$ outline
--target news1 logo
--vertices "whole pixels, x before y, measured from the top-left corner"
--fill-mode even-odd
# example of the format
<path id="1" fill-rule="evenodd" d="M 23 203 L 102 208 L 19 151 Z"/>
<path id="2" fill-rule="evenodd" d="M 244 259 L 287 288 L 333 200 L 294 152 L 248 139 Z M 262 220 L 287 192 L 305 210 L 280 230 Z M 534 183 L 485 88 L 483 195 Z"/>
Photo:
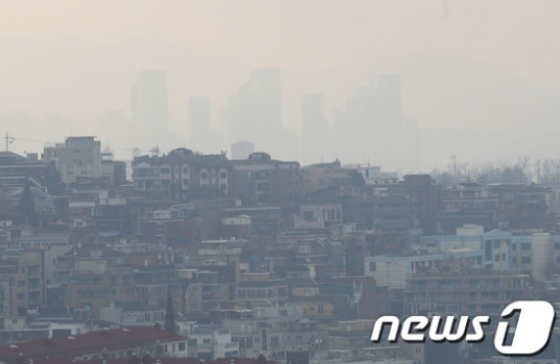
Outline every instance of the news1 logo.
<path id="1" fill-rule="evenodd" d="M 434 342 L 455 342 L 464 341 L 473 343 L 483 341 L 486 336 L 483 326 L 490 323 L 490 316 L 477 316 L 471 319 L 467 316 L 461 316 L 457 326 L 455 317 L 451 316 L 446 317 L 442 330 L 441 325 L 443 320 L 443 316 L 434 316 L 430 318 L 423 316 L 411 316 L 405 319 L 401 328 L 399 318 L 395 316 L 385 316 L 375 321 L 370 340 L 375 343 L 381 341 L 383 327 L 389 325 L 390 329 L 388 338 L 389 342 L 396 342 L 399 332 L 402 340 L 409 343 L 424 342 L 426 338 L 426 331 L 430 340 Z M 506 339 L 510 326 L 508 321 L 500 321 L 497 326 L 494 339 L 494 346 L 499 353 L 506 356 L 531 356 L 536 355 L 546 348 L 550 340 L 553 331 L 556 316 L 554 308 L 548 301 L 516 301 L 507 306 L 500 315 L 502 319 L 508 319 L 519 311 L 519 315 L 512 342 L 506 346 Z M 472 332 L 468 334 L 469 322 L 472 326 Z M 456 331 L 452 331 L 456 325 Z"/>

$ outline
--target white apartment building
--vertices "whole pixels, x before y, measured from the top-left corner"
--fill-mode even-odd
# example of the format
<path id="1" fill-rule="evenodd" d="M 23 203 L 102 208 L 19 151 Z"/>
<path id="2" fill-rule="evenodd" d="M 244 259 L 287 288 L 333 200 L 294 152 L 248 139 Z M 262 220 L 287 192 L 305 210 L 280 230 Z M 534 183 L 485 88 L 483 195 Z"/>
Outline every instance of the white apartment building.
<path id="1" fill-rule="evenodd" d="M 196 347 L 196 356 L 201 359 L 206 360 L 214 360 L 218 358 L 230 358 L 239 357 L 239 342 L 232 342 L 231 332 L 228 328 L 224 328 L 220 326 L 210 325 L 195 325 L 189 336 L 189 341 L 193 347 Z"/>

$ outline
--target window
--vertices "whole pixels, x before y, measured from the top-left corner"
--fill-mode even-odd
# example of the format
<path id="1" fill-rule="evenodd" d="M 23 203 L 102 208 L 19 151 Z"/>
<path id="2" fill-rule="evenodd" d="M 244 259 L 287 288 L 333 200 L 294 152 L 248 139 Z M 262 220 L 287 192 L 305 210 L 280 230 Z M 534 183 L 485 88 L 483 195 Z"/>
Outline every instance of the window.
<path id="1" fill-rule="evenodd" d="M 208 174 L 207 172 L 203 172 L 200 174 L 200 178 L 204 180 L 208 179 Z"/>
<path id="2" fill-rule="evenodd" d="M 220 172 L 220 178 L 222 179 L 226 179 L 227 177 L 227 173 L 225 172 Z"/>
<path id="3" fill-rule="evenodd" d="M 375 272 L 376 270 L 376 263 L 374 262 L 370 262 L 369 264 L 369 268 L 370 272 Z"/>
<path id="4" fill-rule="evenodd" d="M 318 312 L 319 314 L 323 314 L 324 312 L 324 306 L 321 304 L 319 304 L 318 307 Z"/>
<path id="5" fill-rule="evenodd" d="M 170 168 L 168 167 L 163 167 L 160 169 L 160 173 L 163 174 L 169 174 L 170 172 Z"/>
<path id="6" fill-rule="evenodd" d="M 184 174 L 188 174 L 189 172 L 189 168 L 188 166 L 184 166 L 182 169 L 182 173 Z"/>
<path id="7" fill-rule="evenodd" d="M 189 179 L 185 179 L 184 181 L 183 179 L 183 185 L 189 185 L 190 182 Z"/>
<path id="8" fill-rule="evenodd" d="M 531 262 L 531 258 L 529 257 L 522 257 L 521 259 L 521 263 L 526 264 L 530 264 Z"/>
<path id="9" fill-rule="evenodd" d="M 179 351 L 185 351 L 186 346 L 184 342 L 183 343 L 179 343 L 178 348 Z"/>

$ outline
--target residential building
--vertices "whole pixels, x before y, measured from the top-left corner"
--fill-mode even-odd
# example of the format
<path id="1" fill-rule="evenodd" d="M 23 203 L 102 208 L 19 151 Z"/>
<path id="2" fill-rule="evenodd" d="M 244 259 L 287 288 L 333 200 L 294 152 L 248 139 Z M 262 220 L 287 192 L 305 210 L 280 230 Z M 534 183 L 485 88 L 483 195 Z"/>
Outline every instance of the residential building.
<path id="1" fill-rule="evenodd" d="M 133 179 L 136 188 L 140 190 L 152 190 L 185 191 L 191 188 L 207 188 L 221 191 L 227 194 L 230 188 L 230 163 L 223 154 L 217 155 L 200 155 L 193 153 L 190 149 L 180 148 L 172 151 L 167 154 L 160 157 L 156 156 L 143 156 L 135 158 L 132 164 L 133 172 Z"/>
<path id="2" fill-rule="evenodd" d="M 512 241 L 513 237 L 511 233 L 497 229 L 484 233 L 484 226 L 472 224 L 466 224 L 456 229 L 456 235 L 446 235 L 426 236 L 420 237 L 420 249 L 424 248 L 435 247 L 442 250 L 457 249 L 467 249 L 480 250 L 484 251 L 483 266 L 487 268 L 499 270 L 507 270 L 512 268 Z"/>
<path id="3" fill-rule="evenodd" d="M 438 272 L 420 271 L 408 277 L 405 290 L 405 315 L 412 315 L 424 314 L 432 312 L 443 315 L 447 314 L 458 315 L 498 315 L 504 307 L 514 301 L 528 298 L 529 276 L 515 271 L 495 271 L 479 269 L 471 269 L 463 270 L 459 269 L 450 271 L 445 274 Z"/>
<path id="4" fill-rule="evenodd" d="M 138 267 L 134 269 L 133 276 L 138 302 L 145 306 L 165 307 L 169 290 L 171 291 L 174 308 L 182 307 L 184 297 L 183 296 L 182 287 L 178 279 L 178 271 L 172 264 L 162 264 L 160 265 L 146 265 Z"/>
<path id="5" fill-rule="evenodd" d="M 35 186 L 39 187 L 56 185 L 59 179 L 58 173 L 53 163 L 48 163 L 44 160 L 39 160 L 37 154 L 30 153 L 25 156 L 21 156 L 15 153 L 3 150 L 0 154 L 0 187 L 6 188 L 9 187 L 23 187 L 29 180 Z"/>
<path id="6" fill-rule="evenodd" d="M 109 150 L 105 150 L 101 155 L 101 159 L 102 177 L 105 178 L 110 186 L 120 186 L 126 183 L 127 180 L 126 175 L 126 163 L 123 161 L 115 161 L 113 152 Z"/>
<path id="7" fill-rule="evenodd" d="M 423 234 L 429 235 L 438 233 L 437 217 L 441 207 L 441 199 L 440 201 L 441 187 L 428 175 L 405 175 L 403 182 L 409 203 L 410 214 L 412 221 L 411 229 L 421 229 Z"/>
<path id="8" fill-rule="evenodd" d="M 333 162 L 309 165 L 301 168 L 302 192 L 303 194 L 307 195 L 329 187 L 335 187 L 347 185 L 351 185 L 353 181 L 352 176 L 352 172 L 346 169 L 342 168 L 340 161 L 337 160 Z"/>
<path id="9" fill-rule="evenodd" d="M 239 342 L 239 356 L 245 358 L 257 358 L 261 353 L 271 360 L 285 360 L 287 351 L 302 350 L 307 350 L 311 342 L 320 337 L 319 330 L 317 323 L 311 320 L 305 320 L 301 308 L 289 306 L 283 307 L 264 307 L 254 310 L 239 309 L 222 311 L 222 326 L 231 329 L 232 341 Z"/>
<path id="10" fill-rule="evenodd" d="M 45 306 L 46 302 L 45 261 L 43 249 L 30 249 L 28 250 L 16 250 L 11 252 L 11 254 L 0 259 L 0 309 L 3 315 L 22 316 L 37 314 L 40 308 Z"/>
<path id="11" fill-rule="evenodd" d="M 80 137 L 67 137 L 64 143 L 55 144 L 54 146 L 45 146 L 42 158 L 47 164 L 53 162 L 60 175 L 60 179 L 62 183 L 75 183 L 79 177 L 96 178 L 102 178 L 101 143 L 91 136 L 82 136 Z"/>
<path id="12" fill-rule="evenodd" d="M 460 183 L 455 186 L 443 188 L 441 191 L 442 209 L 439 215 L 440 230 L 445 233 L 452 233 L 456 228 L 466 224 L 474 224 L 483 225 L 486 230 L 492 229 L 496 226 L 495 219 L 498 208 L 498 198 L 492 194 L 482 185 L 475 183 Z"/>
<path id="13" fill-rule="evenodd" d="M 315 222 L 318 224 L 317 228 L 326 228 L 334 224 L 342 224 L 343 220 L 343 210 L 341 205 L 337 204 L 326 204 L 322 205 L 300 205 L 300 216 L 304 221 L 309 222 Z"/>
<path id="14" fill-rule="evenodd" d="M 364 268 L 366 276 L 374 277 L 378 286 L 401 287 L 405 287 L 408 278 L 419 271 L 438 271 L 442 269 L 446 270 L 455 267 L 459 267 L 463 266 L 467 267 L 478 268 L 482 267 L 483 257 L 483 251 L 470 249 L 456 249 L 452 250 L 441 251 L 436 254 L 426 254 L 387 256 L 374 256 L 364 258 Z"/>
<path id="15" fill-rule="evenodd" d="M 76 267 L 69 278 L 67 292 L 65 299 L 65 304 L 69 309 L 77 311 L 93 317 L 99 317 L 100 310 L 105 307 L 109 307 L 113 303 L 126 303 L 137 302 L 139 297 L 135 289 L 133 271 L 131 267 L 108 267 L 106 260 L 95 258 L 83 258 L 76 261 Z"/>
<path id="16" fill-rule="evenodd" d="M 207 361 L 219 358 L 232 358 L 239 357 L 239 342 L 233 341 L 230 329 L 214 325 L 195 325 L 192 331 L 189 335 L 189 342 L 196 350 L 196 357 Z"/>
<path id="17" fill-rule="evenodd" d="M 251 308 L 266 306 L 271 303 L 280 304 L 280 305 L 287 301 L 289 297 L 289 287 L 287 281 L 279 279 L 270 279 L 268 273 L 263 273 L 261 279 L 250 278 L 246 278 L 238 284 L 237 294 L 238 300 L 244 307 Z"/>
<path id="18" fill-rule="evenodd" d="M 298 162 L 293 162 L 273 160 L 269 154 L 263 153 L 252 153 L 247 160 L 236 161 L 232 161 L 231 178 L 231 186 L 228 190 L 228 194 L 242 199 L 244 205 L 259 206 L 267 206 L 272 205 L 281 206 L 285 206 L 295 202 L 300 194 L 300 188 L 299 171 L 300 167 Z"/>
<path id="19" fill-rule="evenodd" d="M 406 195 L 404 186 L 400 185 L 393 185 L 395 186 L 379 187 L 374 188 L 373 207 L 373 219 L 372 226 L 374 230 L 383 232 L 407 234 L 412 226 L 410 210 L 410 201 L 408 196 Z"/>

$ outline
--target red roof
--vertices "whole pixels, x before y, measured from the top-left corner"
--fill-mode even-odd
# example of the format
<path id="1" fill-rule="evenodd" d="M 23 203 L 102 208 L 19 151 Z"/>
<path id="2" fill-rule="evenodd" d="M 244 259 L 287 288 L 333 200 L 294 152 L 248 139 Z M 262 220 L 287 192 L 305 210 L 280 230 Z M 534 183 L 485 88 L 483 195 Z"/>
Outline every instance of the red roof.
<path id="1" fill-rule="evenodd" d="M 185 337 L 178 335 L 174 333 L 150 327 L 129 327 L 131 328 L 96 331 L 84 334 L 67 337 L 62 337 L 50 339 L 42 339 L 30 341 L 13 345 L 6 345 L 0 346 L 0 357 L 2 361 L 12 360 L 18 357 L 21 352 L 26 359 L 66 358 L 71 359 L 75 357 L 88 354 L 99 353 L 105 348 L 108 352 L 147 345 L 153 345 L 157 342 L 164 343 L 186 341 Z"/>

